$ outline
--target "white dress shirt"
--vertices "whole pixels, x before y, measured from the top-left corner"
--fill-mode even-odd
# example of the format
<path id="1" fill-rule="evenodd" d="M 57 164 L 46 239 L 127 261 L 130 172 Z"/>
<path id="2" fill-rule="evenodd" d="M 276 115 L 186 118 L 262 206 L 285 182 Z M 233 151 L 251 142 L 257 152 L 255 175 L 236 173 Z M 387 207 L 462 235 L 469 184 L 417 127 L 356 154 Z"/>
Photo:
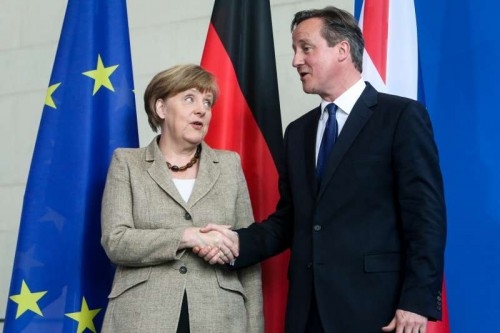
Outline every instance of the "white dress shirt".
<path id="1" fill-rule="evenodd" d="M 181 196 L 184 200 L 187 203 L 194 187 L 195 179 L 182 179 L 174 178 L 172 179 L 175 185 Z"/>
<path id="2" fill-rule="evenodd" d="M 358 81 L 335 100 L 333 102 L 337 107 L 336 115 L 338 127 L 338 135 L 340 136 L 341 131 L 346 122 L 349 115 L 366 86 L 366 84 L 363 79 Z M 321 114 L 318 125 L 316 139 L 316 163 L 318 156 L 322 138 L 328 118 L 328 112 L 325 107 L 332 102 L 321 100 Z"/>

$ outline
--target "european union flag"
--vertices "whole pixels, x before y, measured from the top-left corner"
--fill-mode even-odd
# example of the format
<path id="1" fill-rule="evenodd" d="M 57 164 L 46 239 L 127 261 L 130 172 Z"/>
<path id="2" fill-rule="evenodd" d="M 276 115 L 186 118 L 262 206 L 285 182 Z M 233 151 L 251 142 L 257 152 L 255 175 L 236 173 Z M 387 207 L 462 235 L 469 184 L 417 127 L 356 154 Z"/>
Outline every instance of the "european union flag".
<path id="1" fill-rule="evenodd" d="M 46 97 L 26 189 L 16 254 L 10 289 L 4 332 L 97 332 L 101 325 L 114 270 L 100 245 L 100 205 L 108 166 L 113 150 L 118 147 L 138 147 L 138 137 L 126 5 L 126 0 L 69 0 L 51 78 Z"/>

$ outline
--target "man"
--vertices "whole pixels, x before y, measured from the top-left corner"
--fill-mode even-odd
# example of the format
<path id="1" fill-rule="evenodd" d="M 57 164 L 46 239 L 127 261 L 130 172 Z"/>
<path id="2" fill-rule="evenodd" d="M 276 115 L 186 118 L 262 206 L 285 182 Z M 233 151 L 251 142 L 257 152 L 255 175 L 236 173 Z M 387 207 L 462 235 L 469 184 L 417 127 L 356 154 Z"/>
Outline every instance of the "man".
<path id="1" fill-rule="evenodd" d="M 287 248 L 291 249 L 286 327 L 287 332 L 325 332 L 356 333 L 387 332 L 408 333 L 425 332 L 427 320 L 441 319 L 441 292 L 446 231 L 446 220 L 442 180 L 436 147 L 428 114 L 422 105 L 410 99 L 379 93 L 361 78 L 364 43 L 361 31 L 352 15 L 333 6 L 322 9 L 297 12 L 292 22 L 293 65 L 298 71 L 305 92 L 321 96 L 321 105 L 290 124 L 285 133 L 285 159 L 279 178 L 280 199 L 276 211 L 267 220 L 236 231 L 239 238 L 239 254 L 233 268 L 245 267 L 275 255 Z M 225 256 L 216 249 L 203 248 L 197 253 L 212 263 L 220 262 Z M 205 230 L 218 230 L 237 242 L 234 231 L 210 225 Z M 325 156 L 322 139 L 336 141 L 330 153 Z"/>

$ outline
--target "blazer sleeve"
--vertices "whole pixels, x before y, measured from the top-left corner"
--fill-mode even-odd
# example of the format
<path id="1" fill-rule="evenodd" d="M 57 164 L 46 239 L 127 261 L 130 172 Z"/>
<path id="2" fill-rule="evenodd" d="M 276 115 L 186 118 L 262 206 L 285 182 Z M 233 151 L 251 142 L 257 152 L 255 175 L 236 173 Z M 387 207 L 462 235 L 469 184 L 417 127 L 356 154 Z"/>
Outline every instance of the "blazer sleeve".
<path id="1" fill-rule="evenodd" d="M 248 332 L 255 333 L 264 332 L 262 283 L 261 276 L 261 269 L 260 264 L 256 264 L 237 271 L 241 283 L 245 291 L 245 304 L 247 311 L 247 321 L 249 329 Z M 237 160 L 235 164 L 235 174 L 237 175 L 238 193 L 236 200 L 236 210 L 235 214 L 236 218 L 235 224 L 235 228 L 240 228 L 248 226 L 253 220 L 253 214 L 247 184 L 242 169 L 239 155 L 235 154 Z"/>
<path id="2" fill-rule="evenodd" d="M 424 315 L 431 319 L 441 319 L 441 294 L 444 259 L 444 252 L 446 237 L 446 214 L 442 176 L 440 171 L 438 153 L 433 134 L 431 123 L 426 109 L 419 103 L 411 101 L 401 114 L 396 131 L 393 149 L 394 155 L 394 168 L 396 176 L 398 201 L 402 226 L 405 258 L 404 277 L 399 304 L 399 308 Z"/>
<path id="3" fill-rule="evenodd" d="M 184 227 L 164 229 L 149 229 L 137 227 L 134 218 L 134 205 L 143 204 L 148 204 L 145 199 L 140 200 L 133 197 L 134 183 L 141 182 L 140 178 L 134 181 L 133 177 L 141 177 L 141 170 L 138 150 L 126 149 L 118 149 L 114 152 L 108 172 L 102 203 L 101 216 L 101 226 L 102 232 L 101 243 L 111 261 L 116 264 L 128 266 L 146 266 L 158 264 L 171 260 L 178 259 L 184 251 L 178 251 L 178 246 L 183 234 Z"/>

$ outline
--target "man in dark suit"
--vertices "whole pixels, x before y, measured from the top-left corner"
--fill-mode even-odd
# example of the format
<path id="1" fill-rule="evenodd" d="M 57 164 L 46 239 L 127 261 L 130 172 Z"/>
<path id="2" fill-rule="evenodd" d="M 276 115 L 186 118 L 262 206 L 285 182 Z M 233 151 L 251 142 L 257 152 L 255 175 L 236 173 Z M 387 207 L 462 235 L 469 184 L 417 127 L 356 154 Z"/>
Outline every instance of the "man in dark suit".
<path id="1" fill-rule="evenodd" d="M 441 292 L 446 232 L 446 216 L 441 172 L 430 120 L 426 109 L 417 101 L 378 92 L 361 78 L 364 43 L 361 31 L 352 15 L 333 6 L 322 9 L 297 12 L 292 22 L 293 47 L 294 51 L 293 66 L 297 69 L 305 92 L 321 96 L 321 105 L 291 123 L 285 133 L 284 161 L 279 180 L 280 199 L 275 212 L 267 220 L 236 231 L 239 238 L 239 254 L 233 268 L 247 267 L 290 248 L 289 287 L 286 321 L 286 332 L 313 332 L 366 333 L 385 332 L 410 333 L 425 332 L 427 321 L 441 318 Z M 204 248 L 198 253 L 212 263 L 219 261 L 225 256 L 215 249 Z M 234 232 L 210 224 L 205 230 L 218 230 L 238 241 Z M 322 140 L 328 136 L 333 149 L 325 155 Z"/>

